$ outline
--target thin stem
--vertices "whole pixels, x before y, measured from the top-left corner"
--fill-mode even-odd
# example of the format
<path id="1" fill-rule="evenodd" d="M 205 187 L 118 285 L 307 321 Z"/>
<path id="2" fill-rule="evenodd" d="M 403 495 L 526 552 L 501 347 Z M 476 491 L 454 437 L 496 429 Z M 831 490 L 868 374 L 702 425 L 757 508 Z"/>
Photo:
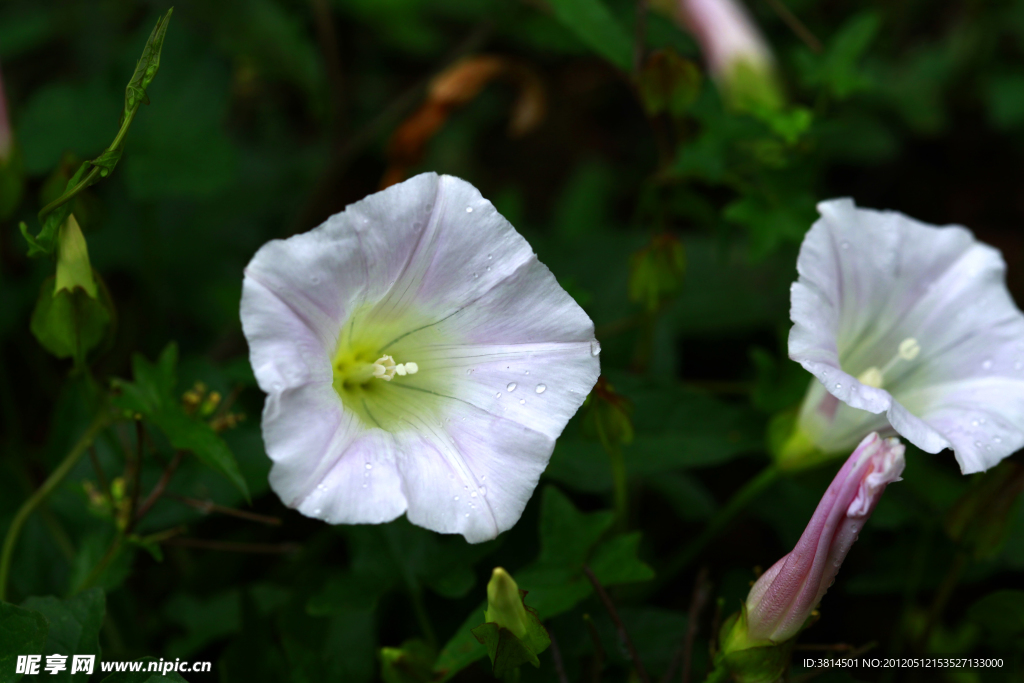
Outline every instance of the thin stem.
<path id="1" fill-rule="evenodd" d="M 7 586 L 14 549 L 22 527 L 29 516 L 67 476 L 97 436 L 109 423 L 110 418 L 108 412 L 103 408 L 65 458 L 35 493 L 18 510 L 8 529 L 0 556 L 0 601 L 7 601 Z"/>
<path id="2" fill-rule="evenodd" d="M 636 18 L 634 38 L 633 70 L 635 75 L 639 75 L 644 60 L 647 29 L 647 16 L 648 4 L 647 0 L 637 0 L 636 5 Z"/>
<path id="3" fill-rule="evenodd" d="M 222 506 L 208 500 L 200 500 L 186 497 L 171 493 L 166 493 L 167 497 L 194 508 L 204 514 L 217 513 L 272 526 L 279 526 L 283 523 L 280 518 L 236 509 Z"/>
<path id="4" fill-rule="evenodd" d="M 100 486 L 101 491 L 108 499 L 111 499 L 111 494 L 110 487 L 98 458 L 95 446 L 95 444 L 90 445 L 88 450 L 91 462 L 97 475 L 97 480 Z"/>
<path id="5" fill-rule="evenodd" d="M 595 423 L 598 436 L 601 443 L 609 457 L 612 474 L 614 506 L 618 525 L 621 529 L 626 529 L 628 520 L 628 480 L 623 453 L 620 445 L 612 442 L 608 439 L 601 420 L 596 418 Z"/>
<path id="6" fill-rule="evenodd" d="M 136 513 L 139 507 L 139 501 L 141 485 L 141 476 L 144 447 L 144 428 L 140 419 L 136 419 L 135 423 L 136 427 L 136 450 L 134 459 L 131 463 L 130 477 L 125 477 L 131 480 L 131 494 L 130 505 L 125 525 L 126 531 L 130 532 L 134 527 L 137 520 Z"/>
<path id="7" fill-rule="evenodd" d="M 569 683 L 567 675 L 565 671 L 563 657 L 557 640 L 554 634 L 550 629 L 546 628 L 550 641 L 552 657 L 554 663 L 556 674 L 560 683 Z"/>
<path id="8" fill-rule="evenodd" d="M 632 660 L 637 674 L 643 683 L 651 682 L 633 643 L 626 630 L 610 597 L 589 566 L 584 565 L 583 570 L 594 587 L 595 591 L 607 610 L 615 625 L 620 641 L 625 644 Z"/>
<path id="9" fill-rule="evenodd" d="M 707 566 L 703 566 L 698 573 L 694 586 L 688 617 L 687 629 L 681 649 L 682 663 L 682 683 L 689 683 L 692 671 L 692 649 L 699 627 L 700 616 L 710 596 L 711 586 L 708 577 L 709 572 Z M 674 672 L 674 660 L 673 664 L 662 679 L 662 683 L 669 683 Z"/>
<path id="10" fill-rule="evenodd" d="M 604 662 L 607 658 L 600 638 L 592 619 L 589 614 L 584 614 L 583 619 L 594 647 L 594 656 L 592 664 L 591 679 L 591 683 L 600 683 L 602 676 Z"/>
<path id="11" fill-rule="evenodd" d="M 295 543 L 288 543 L 272 544 L 220 541 L 192 538 L 173 538 L 163 541 L 163 545 L 170 545 L 220 551 L 259 554 L 283 554 L 297 552 L 303 547 Z"/>
<path id="12" fill-rule="evenodd" d="M 670 561 L 667 568 L 661 574 L 662 579 L 666 579 L 685 569 L 732 520 L 739 513 L 780 477 L 780 471 L 774 464 L 770 464 L 756 476 L 744 484 L 712 519 L 701 534 L 682 549 Z"/>
<path id="13" fill-rule="evenodd" d="M 919 642 L 919 650 L 923 653 L 927 652 L 928 643 L 932 632 L 939 621 L 944 610 L 962 574 L 968 563 L 969 557 L 967 552 L 961 550 L 957 552 L 953 562 L 946 573 L 929 610 L 925 628 Z"/>
<path id="14" fill-rule="evenodd" d="M 798 37 L 815 53 L 820 53 L 822 50 L 822 45 L 819 39 L 779 0 L 766 0 L 767 3 L 793 32 Z"/>
<path id="15" fill-rule="evenodd" d="M 427 642 L 431 647 L 435 647 L 437 642 L 436 636 L 422 597 L 422 591 L 418 585 L 414 588 L 410 588 L 409 593 L 419 627 Z"/>
<path id="16" fill-rule="evenodd" d="M 109 547 L 104 555 L 78 587 L 73 591 L 73 595 L 79 593 L 93 586 L 100 579 L 104 572 L 117 555 L 120 550 L 124 537 L 124 532 L 118 531 L 113 542 Z"/>
<path id="17" fill-rule="evenodd" d="M 151 492 L 138 508 L 133 518 L 132 527 L 148 512 L 163 494 L 173 475 L 179 467 L 184 455 L 184 451 L 177 451 L 170 462 L 163 471 L 160 478 Z"/>

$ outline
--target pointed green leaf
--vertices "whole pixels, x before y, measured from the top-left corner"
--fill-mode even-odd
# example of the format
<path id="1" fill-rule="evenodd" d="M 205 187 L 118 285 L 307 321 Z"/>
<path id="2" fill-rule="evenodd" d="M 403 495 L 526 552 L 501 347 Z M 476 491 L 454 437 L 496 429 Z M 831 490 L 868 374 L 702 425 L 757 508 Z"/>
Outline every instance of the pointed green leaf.
<path id="1" fill-rule="evenodd" d="M 627 71 L 631 68 L 633 48 L 631 39 L 625 27 L 620 24 L 601 0 L 548 0 L 556 17 L 583 42 L 590 48 L 616 66 Z"/>
<path id="2" fill-rule="evenodd" d="M 49 626 L 45 617 L 37 612 L 0 601 L 0 683 L 11 683 L 20 679 L 24 675 L 15 673 L 18 655 L 42 654 L 46 643 Z"/>

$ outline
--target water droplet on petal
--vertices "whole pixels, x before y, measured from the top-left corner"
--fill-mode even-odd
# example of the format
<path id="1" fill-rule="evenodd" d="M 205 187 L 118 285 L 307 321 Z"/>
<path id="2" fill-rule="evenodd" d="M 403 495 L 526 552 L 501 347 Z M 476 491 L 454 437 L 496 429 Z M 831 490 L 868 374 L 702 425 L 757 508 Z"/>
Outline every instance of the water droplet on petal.
<path id="1" fill-rule="evenodd" d="M 469 518 L 471 514 L 467 513 L 465 515 L 466 518 Z"/>
<path id="2" fill-rule="evenodd" d="M 507 385 L 507 391 L 511 393 L 512 392 L 516 389 L 517 385 L 517 383 L 516 382 L 512 382 Z"/>
<path id="3" fill-rule="evenodd" d="M 1001 437 L 997 436 L 996 436 L 992 438 L 995 443 L 1002 443 L 1002 441 Z"/>
<path id="4" fill-rule="evenodd" d="M 526 402 L 525 399 L 520 399 L 520 403 L 521 405 L 525 405 Z"/>
<path id="5" fill-rule="evenodd" d="M 473 274 L 474 279 L 476 279 L 480 276 L 476 273 Z"/>
<path id="6" fill-rule="evenodd" d="M 537 394 L 541 394 L 545 392 L 547 388 L 545 384 L 538 384 L 535 390 Z"/>
<path id="7" fill-rule="evenodd" d="M 496 394 L 496 398 L 500 398 L 501 396 L 501 392 L 497 392 Z"/>
<path id="8" fill-rule="evenodd" d="M 454 501 L 459 501 L 459 496 L 454 496 Z"/>
<path id="9" fill-rule="evenodd" d="M 487 256 L 488 260 L 492 260 L 493 257 L 492 254 L 488 254 Z"/>
<path id="10" fill-rule="evenodd" d="M 488 271 L 492 270 L 491 269 L 491 267 L 489 266 L 485 269 Z"/>
<path id="11" fill-rule="evenodd" d="M 979 441 L 975 441 L 974 444 L 976 447 L 980 448 L 982 445 L 983 444 Z"/>
<path id="12" fill-rule="evenodd" d="M 973 425 L 971 426 L 977 427 L 979 424 L 978 420 L 973 420 L 971 424 Z"/>
<path id="13" fill-rule="evenodd" d="M 320 515 L 322 511 L 322 509 L 318 508 L 314 510 L 314 514 L 316 515 Z"/>
<path id="14" fill-rule="evenodd" d="M 373 466 L 371 463 L 367 462 L 365 465 L 365 469 L 367 470 L 371 470 Z"/>
<path id="15" fill-rule="evenodd" d="M 481 481 L 485 481 L 487 477 L 485 476 L 487 475 L 483 475 L 482 477 L 481 475 Z"/>
<path id="16" fill-rule="evenodd" d="M 473 491 L 475 492 L 471 492 L 471 496 L 472 498 L 476 498 L 477 496 L 477 492 Z"/>
<path id="17" fill-rule="evenodd" d="M 467 213 L 471 213 L 473 212 L 473 208 L 471 207 L 467 207 L 466 210 Z"/>
<path id="18" fill-rule="evenodd" d="M 842 384 L 840 383 L 836 383 L 835 386 L 836 389 L 840 389 L 842 388 Z"/>
<path id="19" fill-rule="evenodd" d="M 599 355 L 601 351 L 601 345 L 597 340 L 593 340 L 590 344 L 591 350 L 591 355 L 595 357 Z"/>
<path id="20" fill-rule="evenodd" d="M 528 369 L 526 372 L 525 370 L 525 375 L 529 375 L 530 373 L 530 372 Z"/>
<path id="21" fill-rule="evenodd" d="M 486 492 L 486 487 L 480 487 L 479 490 L 481 496 L 486 496 L 487 490 Z"/>

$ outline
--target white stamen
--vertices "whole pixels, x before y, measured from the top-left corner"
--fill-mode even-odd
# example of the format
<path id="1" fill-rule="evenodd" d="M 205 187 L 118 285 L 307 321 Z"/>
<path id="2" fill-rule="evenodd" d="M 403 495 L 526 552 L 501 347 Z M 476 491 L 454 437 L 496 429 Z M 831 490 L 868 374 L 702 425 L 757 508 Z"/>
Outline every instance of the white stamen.
<path id="1" fill-rule="evenodd" d="M 414 362 L 410 362 L 401 364 L 396 364 L 392 356 L 386 355 L 380 358 L 372 365 L 374 377 L 389 381 L 396 375 L 401 376 L 412 375 L 417 373 L 419 369 L 418 364 Z"/>
<path id="2" fill-rule="evenodd" d="M 915 338 L 910 337 L 903 340 L 899 346 L 899 355 L 902 359 L 910 361 L 915 359 L 921 351 L 920 346 Z"/>

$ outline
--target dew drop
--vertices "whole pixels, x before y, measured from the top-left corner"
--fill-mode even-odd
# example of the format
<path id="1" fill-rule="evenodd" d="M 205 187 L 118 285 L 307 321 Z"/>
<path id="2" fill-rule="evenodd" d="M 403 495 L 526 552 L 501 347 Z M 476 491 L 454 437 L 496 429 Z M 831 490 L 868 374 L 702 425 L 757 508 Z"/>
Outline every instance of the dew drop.
<path id="1" fill-rule="evenodd" d="M 454 496 L 454 501 L 459 501 L 460 497 L 458 496 Z"/>
<path id="2" fill-rule="evenodd" d="M 366 463 L 365 465 L 365 469 L 367 470 L 371 470 L 373 466 L 371 463 Z"/>
<path id="3" fill-rule="evenodd" d="M 500 398 L 501 396 L 501 392 L 497 392 L 496 394 L 496 398 Z"/>
<path id="4" fill-rule="evenodd" d="M 314 514 L 316 515 L 320 515 L 322 511 L 322 509 L 318 508 L 314 510 Z"/>
<path id="5" fill-rule="evenodd" d="M 467 213 L 471 213 L 473 212 L 473 208 L 471 207 L 467 207 L 466 210 Z"/>
<path id="6" fill-rule="evenodd" d="M 836 389 L 840 389 L 842 388 L 842 384 L 840 383 L 836 383 L 835 386 Z"/>
<path id="7" fill-rule="evenodd" d="M 538 384 L 535 389 L 535 390 L 537 394 L 541 394 L 545 392 L 547 388 L 545 384 Z"/>
<path id="8" fill-rule="evenodd" d="M 1001 437 L 997 436 L 996 436 L 992 438 L 995 443 L 1002 443 L 1002 441 Z"/>
<path id="9" fill-rule="evenodd" d="M 983 444 L 979 441 L 975 441 L 974 444 L 976 447 L 980 448 L 982 445 Z"/>
<path id="10" fill-rule="evenodd" d="M 991 451 L 991 445 L 987 444 L 985 446 L 985 450 L 987 451 Z"/>
<path id="11" fill-rule="evenodd" d="M 525 375 L 529 375 L 530 373 L 530 372 L 528 369 L 526 372 L 525 370 Z"/>
<path id="12" fill-rule="evenodd" d="M 490 254 L 487 255 L 488 260 L 492 260 L 493 258 L 494 257 Z"/>
<path id="13" fill-rule="evenodd" d="M 325 490 L 326 487 L 322 484 L 321 484 L 317 486 L 317 489 L 321 491 Z"/>
<path id="14" fill-rule="evenodd" d="M 489 266 L 487 266 L 486 270 L 489 271 L 491 270 L 491 267 Z"/>
<path id="15" fill-rule="evenodd" d="M 986 418 L 980 418 L 980 424 L 984 425 L 987 421 Z"/>
<path id="16" fill-rule="evenodd" d="M 511 393 L 512 392 L 516 389 L 517 385 L 517 383 L 516 382 L 512 382 L 507 385 L 507 391 Z"/>
<path id="17" fill-rule="evenodd" d="M 521 405 L 525 405 L 526 402 L 525 399 L 520 399 L 520 403 Z"/>
<path id="18" fill-rule="evenodd" d="M 971 424 L 973 425 L 971 426 L 977 427 L 979 424 L 978 420 L 973 420 Z"/>
<path id="19" fill-rule="evenodd" d="M 487 491 L 486 488 L 487 487 L 480 487 L 479 490 L 481 496 L 486 496 Z"/>
<path id="20" fill-rule="evenodd" d="M 367 482 L 364 481 L 362 485 L 362 488 L 367 488 L 368 486 Z"/>
<path id="21" fill-rule="evenodd" d="M 465 515 L 466 518 L 469 518 L 471 514 L 467 513 Z"/>
<path id="22" fill-rule="evenodd" d="M 601 345 L 597 340 L 593 340 L 590 344 L 591 351 L 591 355 L 596 357 L 600 354 L 601 350 Z"/>
<path id="23" fill-rule="evenodd" d="M 476 273 L 473 274 L 474 279 L 476 279 L 480 276 Z"/>
<path id="24" fill-rule="evenodd" d="M 476 370 L 472 368 L 471 369 L 467 369 L 466 374 L 469 375 L 470 375 Z"/>
<path id="25" fill-rule="evenodd" d="M 475 492 L 471 492 L 471 498 L 476 498 L 477 496 L 477 492 L 473 491 Z"/>
<path id="26" fill-rule="evenodd" d="M 992 364 L 992 362 L 990 359 L 986 359 L 982 364 L 983 369 L 987 370 L 991 368 Z"/>
<path id="27" fill-rule="evenodd" d="M 483 475 L 482 477 L 481 475 L 481 481 L 485 481 L 487 477 L 485 476 L 487 475 Z"/>

